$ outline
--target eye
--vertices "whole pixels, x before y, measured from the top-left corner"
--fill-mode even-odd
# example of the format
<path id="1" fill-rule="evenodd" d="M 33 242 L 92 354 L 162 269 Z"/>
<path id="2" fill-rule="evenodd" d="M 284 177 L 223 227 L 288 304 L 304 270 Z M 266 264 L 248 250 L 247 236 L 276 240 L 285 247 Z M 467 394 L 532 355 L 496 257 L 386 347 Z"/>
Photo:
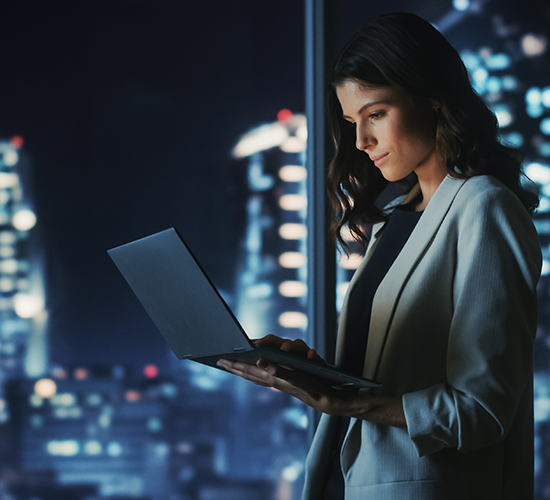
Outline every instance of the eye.
<path id="1" fill-rule="evenodd" d="M 377 111 L 370 114 L 369 113 L 369 118 L 373 120 L 379 119 L 385 115 L 385 112 L 383 111 Z"/>

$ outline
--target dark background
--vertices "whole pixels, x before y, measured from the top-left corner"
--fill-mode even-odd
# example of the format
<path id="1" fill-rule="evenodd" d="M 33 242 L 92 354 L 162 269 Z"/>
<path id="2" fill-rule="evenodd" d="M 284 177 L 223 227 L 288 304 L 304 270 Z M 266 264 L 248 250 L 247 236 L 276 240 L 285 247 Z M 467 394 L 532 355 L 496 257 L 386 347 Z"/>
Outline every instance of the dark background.
<path id="1" fill-rule="evenodd" d="M 154 329 L 106 254 L 106 249 L 172 226 L 178 227 L 199 255 L 211 275 L 221 289 L 232 289 L 239 241 L 243 228 L 244 172 L 231 157 L 231 150 L 241 134 L 260 123 L 274 120 L 281 107 L 303 112 L 303 3 L 290 0 L 271 2 L 239 1 L 224 2 L 150 1 L 23 1 L 2 7 L 0 35 L 0 137 L 23 136 L 30 167 L 34 205 L 38 220 L 33 239 L 44 255 L 51 361 L 62 365 L 159 362 L 166 355 L 165 345 L 149 333 Z"/>

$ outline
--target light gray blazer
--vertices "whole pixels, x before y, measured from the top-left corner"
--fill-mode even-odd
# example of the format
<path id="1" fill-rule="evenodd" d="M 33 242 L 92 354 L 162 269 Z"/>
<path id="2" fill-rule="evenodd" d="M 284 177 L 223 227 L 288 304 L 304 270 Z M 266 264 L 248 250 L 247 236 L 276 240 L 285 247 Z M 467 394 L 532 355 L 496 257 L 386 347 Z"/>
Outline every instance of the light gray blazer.
<path id="1" fill-rule="evenodd" d="M 382 387 L 370 391 L 376 394 L 402 397 L 408 430 L 352 419 L 341 452 L 342 467 L 346 485 L 346 500 L 520 500 L 533 498 L 533 424 L 532 353 L 537 321 L 536 286 L 540 275 L 541 256 L 538 238 L 531 220 L 516 196 L 495 178 L 480 175 L 466 181 L 447 177 L 437 189 L 409 239 L 379 287 L 374 298 L 363 376 L 381 381 Z M 334 417 L 322 415 L 307 458 L 303 500 L 320 500 L 327 473 L 336 426 Z M 383 233 L 382 224 L 373 227 L 373 234 L 365 258 L 350 284 L 350 290 L 358 280 Z M 337 364 L 341 363 L 343 342 L 347 331 L 347 305 L 345 301 L 340 321 L 337 350 Z"/>

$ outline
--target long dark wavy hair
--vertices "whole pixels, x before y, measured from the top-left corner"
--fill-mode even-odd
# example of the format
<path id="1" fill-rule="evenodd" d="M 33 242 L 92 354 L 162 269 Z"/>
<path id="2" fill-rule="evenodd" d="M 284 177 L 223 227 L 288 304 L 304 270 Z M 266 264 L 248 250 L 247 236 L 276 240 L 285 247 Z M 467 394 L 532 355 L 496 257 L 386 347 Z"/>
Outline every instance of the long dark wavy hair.
<path id="1" fill-rule="evenodd" d="M 337 151 L 330 165 L 327 180 L 328 197 L 334 210 L 329 233 L 347 252 L 349 248 L 341 234 L 342 227 L 347 225 L 354 238 L 364 245 L 369 241 L 364 228 L 373 223 L 386 220 L 387 216 L 378 200 L 388 183 L 367 155 L 355 147 L 355 130 L 342 118 L 342 111 L 335 89 L 349 80 L 370 87 L 392 86 L 405 92 L 414 100 L 433 99 L 440 104 L 436 133 L 436 151 L 444 161 L 449 175 L 460 178 L 467 178 L 483 174 L 489 174 L 499 179 L 517 195 L 530 214 L 538 207 L 538 194 L 522 186 L 522 156 L 518 150 L 500 143 L 496 117 L 471 86 L 467 71 L 458 53 L 431 24 L 411 13 L 391 13 L 375 19 L 358 31 L 340 53 L 333 70 L 328 98 L 328 117 Z"/>

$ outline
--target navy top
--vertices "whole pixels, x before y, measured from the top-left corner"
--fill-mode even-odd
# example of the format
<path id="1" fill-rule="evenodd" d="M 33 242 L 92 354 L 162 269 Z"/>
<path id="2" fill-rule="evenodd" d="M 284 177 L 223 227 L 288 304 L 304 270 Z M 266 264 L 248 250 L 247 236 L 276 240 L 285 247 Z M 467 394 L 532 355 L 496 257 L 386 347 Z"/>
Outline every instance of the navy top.
<path id="1" fill-rule="evenodd" d="M 418 201 L 416 199 L 406 205 L 396 207 L 383 229 L 384 233 L 365 269 L 350 293 L 348 301 L 348 314 L 347 318 L 348 330 L 345 341 L 343 363 L 340 367 L 353 374 L 362 376 L 370 322 L 373 298 L 379 285 L 406 243 L 423 212 L 413 212 L 412 207 Z M 344 488 L 340 465 L 339 455 L 349 423 L 349 417 L 339 417 L 338 429 L 332 454 L 330 468 L 324 490 L 323 500 L 338 500 L 344 497 Z"/>
<path id="2" fill-rule="evenodd" d="M 396 207 L 383 229 L 384 233 L 373 254 L 361 276 L 350 293 L 348 304 L 347 324 L 348 328 L 344 349 L 344 363 L 340 366 L 348 372 L 358 376 L 362 375 L 371 315 L 372 304 L 374 296 L 378 287 L 407 241 L 422 214 L 411 210 L 411 204 Z"/>

